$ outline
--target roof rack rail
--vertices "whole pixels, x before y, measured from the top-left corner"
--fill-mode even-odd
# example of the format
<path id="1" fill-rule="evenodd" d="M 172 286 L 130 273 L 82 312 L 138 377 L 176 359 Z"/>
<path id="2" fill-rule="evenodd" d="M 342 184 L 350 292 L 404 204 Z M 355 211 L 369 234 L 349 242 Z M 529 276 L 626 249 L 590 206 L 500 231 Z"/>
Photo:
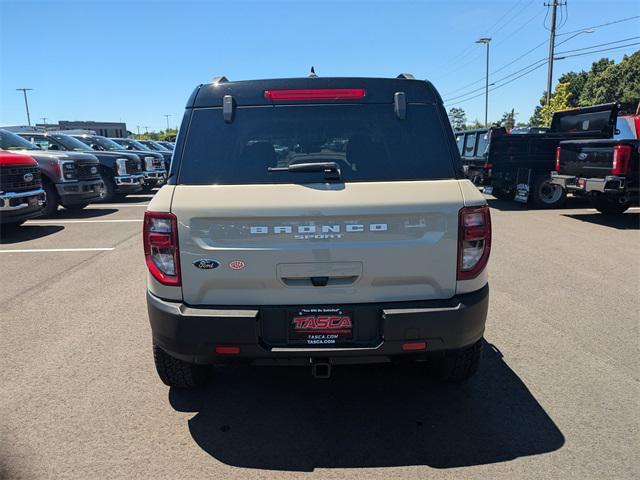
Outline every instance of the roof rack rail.
<path id="1" fill-rule="evenodd" d="M 224 76 L 217 76 L 212 78 L 211 83 L 215 84 L 224 83 L 228 82 L 229 80 Z"/>
<path id="2" fill-rule="evenodd" d="M 395 78 L 400 79 L 408 79 L 412 80 L 415 79 L 414 75 L 413 75 L 409 73 L 401 73 Z"/>

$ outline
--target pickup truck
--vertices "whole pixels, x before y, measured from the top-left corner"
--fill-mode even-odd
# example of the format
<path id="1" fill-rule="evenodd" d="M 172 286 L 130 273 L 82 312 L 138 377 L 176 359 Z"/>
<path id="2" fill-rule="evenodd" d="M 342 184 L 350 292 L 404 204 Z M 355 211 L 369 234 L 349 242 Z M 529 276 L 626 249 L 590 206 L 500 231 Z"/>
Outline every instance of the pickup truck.
<path id="1" fill-rule="evenodd" d="M 36 160 L 28 156 L 7 152 L 0 152 L 0 215 L 1 233 L 19 226 L 28 219 L 42 215 L 45 202 L 45 193 L 43 189 L 40 171 Z"/>
<path id="2" fill-rule="evenodd" d="M 549 130 L 538 133 L 512 134 L 501 128 L 492 128 L 481 133 L 477 131 L 459 132 L 458 137 L 458 146 L 467 175 L 478 185 L 484 186 L 484 192 L 500 198 L 511 199 L 525 203 L 531 200 L 538 208 L 550 208 L 562 206 L 567 192 L 561 185 L 551 182 L 550 172 L 555 168 L 556 149 L 563 140 L 608 139 L 613 138 L 619 105 L 613 103 L 589 107 L 555 112 Z M 485 163 L 480 168 L 483 158 Z M 464 133 L 464 139 L 459 139 Z"/>
<path id="3" fill-rule="evenodd" d="M 46 205 L 42 215 L 49 216 L 54 214 L 60 205 L 66 209 L 75 211 L 86 207 L 89 203 L 99 201 L 103 195 L 104 183 L 100 175 L 100 165 L 97 158 L 93 154 L 85 152 L 60 152 L 44 150 L 14 133 L 0 129 L 0 150 L 19 152 L 31 156 L 37 161 L 42 177 L 42 185 L 46 195 Z"/>
<path id="4" fill-rule="evenodd" d="M 555 171 L 551 172 L 552 182 L 577 195 L 587 195 L 594 208 L 604 214 L 621 214 L 631 206 L 638 205 L 640 184 L 639 172 L 640 142 L 640 115 L 618 117 L 614 139 L 562 141 L 557 149 Z"/>
<path id="5" fill-rule="evenodd" d="M 405 361 L 421 362 L 438 380 L 463 381 L 474 375 L 480 363 L 489 294 L 487 267 L 491 246 L 490 212 L 485 198 L 463 175 L 453 135 L 441 97 L 431 83 L 402 74 L 397 78 L 297 78 L 229 82 L 223 77 L 195 88 L 188 101 L 168 181 L 150 201 L 143 222 L 143 241 L 147 270 L 147 302 L 156 368 L 161 380 L 172 387 L 189 388 L 205 383 L 209 365 L 244 362 L 256 365 L 295 365 L 308 367 L 316 378 L 327 378 L 334 367 L 345 364 Z"/>
<path id="6" fill-rule="evenodd" d="M 160 187 L 166 182 L 166 173 L 168 170 L 168 163 L 170 163 L 171 154 L 169 154 L 168 158 L 161 152 L 157 152 L 149 147 L 135 140 L 127 138 L 110 138 L 110 140 L 122 146 L 125 150 L 137 153 L 151 153 L 162 156 L 162 160 L 156 159 L 153 163 L 156 169 L 159 167 L 165 170 L 165 175 L 163 178 L 156 181 L 146 181 L 145 191 L 148 192 L 154 187 Z"/>
<path id="7" fill-rule="evenodd" d="M 88 145 L 94 150 L 99 151 L 106 151 L 122 153 L 129 153 L 137 155 L 142 163 L 143 169 L 142 173 L 144 178 L 143 191 L 149 191 L 154 187 L 163 185 L 166 181 L 167 176 L 167 172 L 163 164 L 163 156 L 159 153 L 146 150 L 127 149 L 118 143 L 109 138 L 97 135 L 81 134 L 70 134 L 75 138 Z"/>
<path id="8" fill-rule="evenodd" d="M 105 188 L 102 202 L 112 202 L 125 195 L 137 193 L 143 190 L 144 179 L 141 161 L 137 155 L 128 153 L 105 151 L 97 151 L 75 138 L 68 135 L 56 132 L 44 132 L 40 131 L 26 132 L 22 131 L 17 134 L 46 151 L 64 151 L 89 152 L 98 158 L 100 165 L 100 174 L 105 184 Z"/>

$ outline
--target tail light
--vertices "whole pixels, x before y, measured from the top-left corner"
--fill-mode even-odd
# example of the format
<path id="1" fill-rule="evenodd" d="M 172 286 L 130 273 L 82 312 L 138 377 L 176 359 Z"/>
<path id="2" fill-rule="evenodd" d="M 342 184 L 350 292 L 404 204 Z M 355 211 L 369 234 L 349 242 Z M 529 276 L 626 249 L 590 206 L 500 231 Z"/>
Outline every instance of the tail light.
<path id="1" fill-rule="evenodd" d="M 366 93 L 365 89 L 298 89 L 294 90 L 268 90 L 264 91 L 264 98 L 269 101 L 286 100 L 329 100 L 352 99 L 357 99 L 365 97 Z"/>
<path id="2" fill-rule="evenodd" d="M 484 165 L 484 169 L 487 177 L 491 177 L 492 175 L 492 166 L 494 166 L 490 163 L 485 163 Z"/>
<path id="3" fill-rule="evenodd" d="M 627 145 L 619 145 L 614 147 L 613 156 L 613 160 L 611 174 L 616 175 L 626 175 L 628 171 L 629 164 L 631 157 L 631 146 Z"/>
<path id="4" fill-rule="evenodd" d="M 491 243 L 491 224 L 489 207 L 485 205 L 478 207 L 464 207 L 459 212 L 458 267 L 457 280 L 467 280 L 477 277 L 486 266 L 489 258 Z"/>
<path id="5" fill-rule="evenodd" d="M 175 214 L 167 213 L 151 212 L 147 211 L 144 215 L 143 238 L 144 250 L 146 263 L 150 273 L 156 280 L 165 285 L 176 286 L 181 285 L 177 225 L 177 220 Z"/>
<path id="6" fill-rule="evenodd" d="M 561 151 L 561 147 L 557 147 L 556 149 L 555 166 L 555 170 L 556 172 L 560 172 L 560 165 Z"/>

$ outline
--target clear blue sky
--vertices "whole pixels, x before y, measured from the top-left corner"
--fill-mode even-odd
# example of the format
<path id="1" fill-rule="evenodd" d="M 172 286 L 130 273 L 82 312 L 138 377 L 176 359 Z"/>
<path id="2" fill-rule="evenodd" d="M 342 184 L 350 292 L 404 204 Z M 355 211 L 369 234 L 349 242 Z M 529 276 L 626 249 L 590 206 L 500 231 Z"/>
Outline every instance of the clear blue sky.
<path id="1" fill-rule="evenodd" d="M 233 79 L 288 77 L 306 75 L 312 64 L 320 76 L 394 76 L 403 71 L 433 81 L 445 99 L 482 87 L 485 48 L 473 42 L 483 35 L 492 36 L 491 70 L 498 69 L 549 38 L 543 24 L 546 10 L 543 0 L 419 1 L 242 2 L 116 1 L 60 1 L 0 0 L 0 125 L 26 124 L 24 105 L 17 87 L 29 87 L 32 122 L 46 116 L 50 121 L 69 120 L 124 121 L 133 132 L 137 125 L 158 129 L 166 127 L 164 114 L 171 114 L 171 126 L 178 124 L 186 99 L 195 86 L 221 74 Z M 640 14 L 640 3 L 636 0 L 568 0 L 568 19 L 564 11 L 560 34 Z M 546 84 L 546 66 L 542 67 L 490 95 L 489 119 L 494 119 L 514 107 L 521 121 L 529 117 Z M 639 19 L 596 29 L 593 33 L 578 35 L 556 49 L 562 51 L 615 41 L 640 35 Z M 637 47 L 556 61 L 555 78 L 564 71 L 586 69 L 603 54 L 617 61 Z M 546 56 L 546 44 L 491 77 L 492 81 L 514 72 Z M 465 109 L 469 120 L 484 118 L 484 97 L 479 97 L 457 105 Z M 571 35 L 559 36 L 558 42 L 568 39 Z"/>

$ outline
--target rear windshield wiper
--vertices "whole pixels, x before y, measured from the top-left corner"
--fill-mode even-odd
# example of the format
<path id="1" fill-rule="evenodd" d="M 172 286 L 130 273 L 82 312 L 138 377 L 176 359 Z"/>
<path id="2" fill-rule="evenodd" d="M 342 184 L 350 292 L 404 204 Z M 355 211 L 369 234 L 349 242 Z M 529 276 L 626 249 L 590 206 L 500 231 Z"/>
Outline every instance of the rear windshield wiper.
<path id="1" fill-rule="evenodd" d="M 313 162 L 311 163 L 301 163 L 291 164 L 286 167 L 268 167 L 268 171 L 273 172 L 285 171 L 290 172 L 323 172 L 326 180 L 340 180 L 341 172 L 339 165 L 335 162 Z"/>

